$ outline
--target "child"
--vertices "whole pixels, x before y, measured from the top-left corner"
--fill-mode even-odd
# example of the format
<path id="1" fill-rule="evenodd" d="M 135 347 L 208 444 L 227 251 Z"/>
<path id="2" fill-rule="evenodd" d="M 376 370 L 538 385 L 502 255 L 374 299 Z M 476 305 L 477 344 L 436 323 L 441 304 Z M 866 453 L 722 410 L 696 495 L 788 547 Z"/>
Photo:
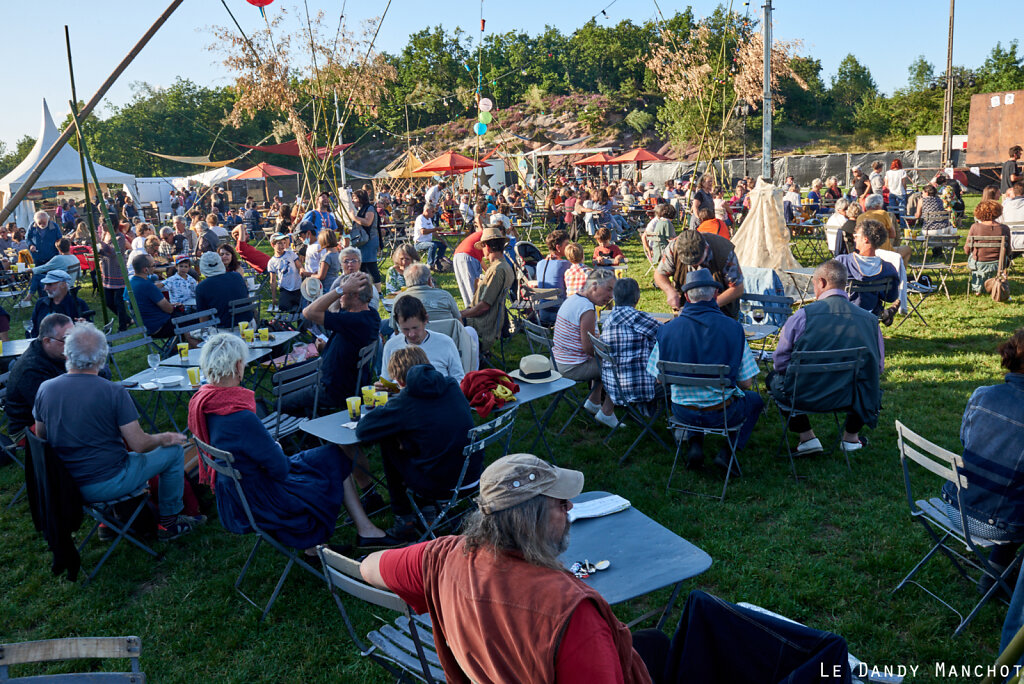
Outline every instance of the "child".
<path id="1" fill-rule="evenodd" d="M 611 242 L 611 232 L 607 227 L 602 227 L 597 230 L 594 237 L 598 244 L 595 248 L 593 255 L 593 262 L 595 266 L 603 266 L 618 265 L 624 263 L 625 258 L 620 248 Z"/>
<path id="2" fill-rule="evenodd" d="M 577 293 L 583 288 L 588 274 L 588 269 L 582 265 L 584 254 L 582 247 L 575 243 L 569 243 L 565 248 L 564 252 L 567 259 L 571 265 L 565 272 L 564 277 L 567 298 Z"/>
<path id="3" fill-rule="evenodd" d="M 300 292 L 301 280 L 299 265 L 299 258 L 289 247 L 289 236 L 282 233 L 274 233 L 270 240 L 276 254 L 268 261 L 267 270 L 270 275 L 270 282 L 272 306 L 279 306 L 280 311 L 295 312 L 301 307 L 301 296 Z"/>
<path id="4" fill-rule="evenodd" d="M 659 204 L 655 210 L 655 218 L 650 221 L 641 235 L 641 239 L 648 259 L 651 263 L 657 265 L 660 261 L 663 250 L 667 247 L 669 241 L 676 237 L 672 221 L 676 215 L 676 209 L 671 204 Z"/>
<path id="5" fill-rule="evenodd" d="M 190 275 L 191 262 L 188 255 L 178 256 L 175 260 L 176 273 L 165 280 L 164 287 L 168 294 L 170 303 L 176 306 L 183 306 L 188 299 L 194 302 L 197 283 L 196 279 Z"/>

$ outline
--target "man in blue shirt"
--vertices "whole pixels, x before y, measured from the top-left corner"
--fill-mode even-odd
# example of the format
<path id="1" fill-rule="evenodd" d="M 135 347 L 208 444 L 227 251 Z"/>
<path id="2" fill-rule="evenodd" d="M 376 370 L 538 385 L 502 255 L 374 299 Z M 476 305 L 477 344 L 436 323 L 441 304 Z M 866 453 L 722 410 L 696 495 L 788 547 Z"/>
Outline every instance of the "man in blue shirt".
<path id="1" fill-rule="evenodd" d="M 154 338 L 168 338 L 173 336 L 172 314 L 174 307 L 148 276 L 152 275 L 154 261 L 147 253 L 135 257 L 132 261 L 132 266 L 134 273 L 129 282 L 138 305 L 144 327 L 148 335 Z"/>
<path id="2" fill-rule="evenodd" d="M 253 201 L 247 201 L 245 205 L 244 222 L 251 238 L 254 235 L 255 231 L 259 229 L 261 222 L 261 217 L 254 205 Z"/>
<path id="3" fill-rule="evenodd" d="M 318 196 L 318 203 L 317 208 L 306 213 L 303 217 L 302 222 L 308 221 L 316 226 L 318 232 L 326 228 L 339 232 L 338 224 L 332 210 L 329 193 L 325 191 Z"/>
<path id="4" fill-rule="evenodd" d="M 40 211 L 34 215 L 34 222 L 27 232 L 27 240 L 34 263 L 44 264 L 58 254 L 56 243 L 62 236 L 60 228 L 55 222 L 51 221 L 48 212 Z"/>

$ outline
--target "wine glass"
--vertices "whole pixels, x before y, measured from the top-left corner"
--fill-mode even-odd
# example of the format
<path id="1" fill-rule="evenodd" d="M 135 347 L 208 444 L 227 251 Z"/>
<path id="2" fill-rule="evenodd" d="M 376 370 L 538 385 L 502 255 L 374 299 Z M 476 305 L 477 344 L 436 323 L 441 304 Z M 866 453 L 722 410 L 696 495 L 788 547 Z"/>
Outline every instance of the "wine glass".
<path id="1" fill-rule="evenodd" d="M 765 313 L 763 308 L 758 307 L 753 309 L 751 313 L 753 319 L 756 324 L 761 324 L 765 316 Z"/>
<path id="2" fill-rule="evenodd" d="M 147 362 L 150 368 L 155 372 L 159 364 L 161 359 L 159 354 L 155 353 L 147 354 Z"/>

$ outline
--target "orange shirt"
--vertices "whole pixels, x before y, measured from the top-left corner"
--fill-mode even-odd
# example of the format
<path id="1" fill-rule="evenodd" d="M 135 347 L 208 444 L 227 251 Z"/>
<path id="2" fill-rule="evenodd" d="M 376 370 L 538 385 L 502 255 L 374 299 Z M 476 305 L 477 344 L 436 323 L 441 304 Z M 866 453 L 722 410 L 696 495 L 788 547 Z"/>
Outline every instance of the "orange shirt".
<path id="1" fill-rule="evenodd" d="M 728 225 L 720 219 L 715 218 L 702 222 L 697 229 L 699 232 L 715 234 L 728 240 L 731 240 L 731 234 Z"/>

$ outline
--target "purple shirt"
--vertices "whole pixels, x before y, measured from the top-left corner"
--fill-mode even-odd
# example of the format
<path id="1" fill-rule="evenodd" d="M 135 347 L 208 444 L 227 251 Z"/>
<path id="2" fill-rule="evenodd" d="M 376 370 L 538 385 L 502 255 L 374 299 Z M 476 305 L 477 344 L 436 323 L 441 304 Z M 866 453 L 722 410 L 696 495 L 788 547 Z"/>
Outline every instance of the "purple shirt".
<path id="1" fill-rule="evenodd" d="M 773 356 L 774 370 L 779 373 L 784 373 L 790 360 L 794 344 L 805 331 L 806 323 L 806 313 L 802 307 L 788 319 L 781 330 L 778 342 Z M 879 364 L 879 373 L 884 372 L 884 342 L 880 328 L 878 334 Z M 843 289 L 831 289 L 823 292 L 816 298 L 820 300 L 831 296 L 841 296 L 848 300 L 849 296 Z"/>

